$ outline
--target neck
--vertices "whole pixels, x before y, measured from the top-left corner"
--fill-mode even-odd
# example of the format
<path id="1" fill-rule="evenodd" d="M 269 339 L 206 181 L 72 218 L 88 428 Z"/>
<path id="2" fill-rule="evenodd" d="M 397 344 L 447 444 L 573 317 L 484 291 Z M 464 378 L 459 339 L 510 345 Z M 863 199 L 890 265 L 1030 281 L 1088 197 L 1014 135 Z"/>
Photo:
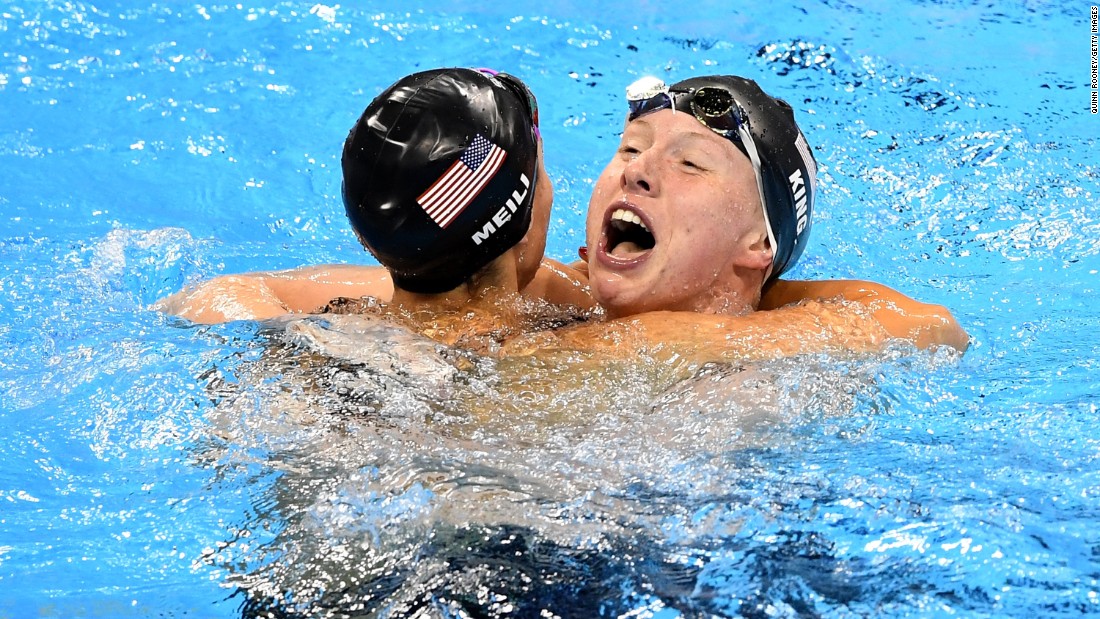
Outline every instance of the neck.
<path id="1" fill-rule="evenodd" d="M 483 309 L 490 311 L 497 311 L 498 306 L 506 306 L 508 301 L 519 294 L 507 287 L 477 286 L 465 283 L 448 292 L 433 294 L 414 293 L 395 286 L 391 304 L 404 311 L 415 313 L 444 313 Z"/>
<path id="2" fill-rule="evenodd" d="M 514 257 L 507 255 L 494 261 L 459 286 L 449 291 L 435 294 L 420 294 L 396 287 L 388 310 L 410 328 L 447 345 L 458 345 L 478 351 L 489 352 L 498 347 L 502 341 L 521 329 L 524 319 L 524 307 L 519 301 L 518 279 Z"/>
<path id="3" fill-rule="evenodd" d="M 414 312 L 448 312 L 479 308 L 495 308 L 519 294 L 519 284 L 515 261 L 507 252 L 473 275 L 454 289 L 445 292 L 428 294 L 412 292 L 395 286 L 392 303 L 404 310 Z"/>
<path id="4" fill-rule="evenodd" d="M 737 276 L 721 286 L 715 286 L 690 299 L 679 309 L 698 313 L 720 315 L 744 315 L 756 311 L 760 303 L 763 281 L 763 272 L 757 270 L 737 268 Z"/>
<path id="5" fill-rule="evenodd" d="M 744 315 L 756 311 L 760 303 L 762 286 L 762 278 L 758 278 L 751 283 L 747 283 L 723 294 L 715 294 L 707 298 L 700 299 L 704 308 L 697 310 L 703 313 L 730 315 Z"/>

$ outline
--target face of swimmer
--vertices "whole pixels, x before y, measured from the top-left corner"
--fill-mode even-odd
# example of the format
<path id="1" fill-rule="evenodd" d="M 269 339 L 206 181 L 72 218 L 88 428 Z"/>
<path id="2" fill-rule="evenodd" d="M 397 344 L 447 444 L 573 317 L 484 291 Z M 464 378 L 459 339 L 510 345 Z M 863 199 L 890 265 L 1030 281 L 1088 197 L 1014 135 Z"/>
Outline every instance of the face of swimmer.
<path id="1" fill-rule="evenodd" d="M 528 285 L 536 275 L 544 255 L 553 197 L 553 188 L 545 169 L 542 140 L 538 141 L 537 167 L 537 177 L 534 192 L 530 227 L 517 246 L 517 265 L 518 281 L 520 289 Z"/>
<path id="2" fill-rule="evenodd" d="M 587 219 L 590 285 L 594 296 L 612 318 L 649 311 L 670 310 L 738 314 L 755 309 L 771 255 L 758 189 L 750 160 L 729 141 L 715 133 L 689 114 L 666 109 L 644 115 L 627 124 L 618 150 L 595 184 Z"/>

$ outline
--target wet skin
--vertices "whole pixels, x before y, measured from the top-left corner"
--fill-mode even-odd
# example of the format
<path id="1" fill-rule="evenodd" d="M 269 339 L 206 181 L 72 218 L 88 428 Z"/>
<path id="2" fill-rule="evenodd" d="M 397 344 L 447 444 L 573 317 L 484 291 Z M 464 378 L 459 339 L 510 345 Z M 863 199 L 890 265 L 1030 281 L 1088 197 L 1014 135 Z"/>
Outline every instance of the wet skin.
<path id="1" fill-rule="evenodd" d="M 677 310 L 710 313 L 741 314 L 756 308 L 763 274 L 771 260 L 758 190 L 751 163 L 733 144 L 681 111 L 663 110 L 637 118 L 626 126 L 619 148 L 595 184 L 587 219 L 589 282 L 594 296 L 612 318 L 657 310 Z"/>

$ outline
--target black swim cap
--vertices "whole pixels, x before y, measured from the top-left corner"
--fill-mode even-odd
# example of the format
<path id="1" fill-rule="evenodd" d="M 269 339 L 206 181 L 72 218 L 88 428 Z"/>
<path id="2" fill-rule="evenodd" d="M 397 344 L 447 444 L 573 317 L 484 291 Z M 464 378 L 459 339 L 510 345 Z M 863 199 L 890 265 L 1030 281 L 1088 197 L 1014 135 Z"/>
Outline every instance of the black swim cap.
<path id="1" fill-rule="evenodd" d="M 425 71 L 404 77 L 376 97 L 365 110 L 345 141 L 342 158 L 343 200 L 351 225 L 364 246 L 389 270 L 396 285 L 416 293 L 437 293 L 451 290 L 523 239 L 530 225 L 537 170 L 537 113 L 533 97 L 520 80 L 504 74 L 457 68 Z"/>
<path id="2" fill-rule="evenodd" d="M 779 276 L 797 262 L 807 243 L 812 222 L 813 203 L 816 195 L 816 162 L 812 152 L 796 122 L 791 106 L 784 101 L 767 95 L 754 80 L 731 75 L 695 77 L 678 82 L 667 88 L 657 78 L 645 78 L 633 85 L 628 93 L 632 109 L 631 119 L 647 112 L 661 109 L 659 97 L 667 95 L 670 104 L 683 111 L 690 111 L 706 125 L 716 129 L 730 129 L 735 125 L 742 128 L 723 132 L 753 163 L 773 251 L 773 259 L 768 278 Z M 704 89 L 717 89 L 731 94 L 736 111 L 731 120 L 710 115 L 723 111 L 711 101 L 698 102 Z M 658 104 L 644 105 L 652 100 Z M 741 133 L 746 127 L 749 135 Z"/>

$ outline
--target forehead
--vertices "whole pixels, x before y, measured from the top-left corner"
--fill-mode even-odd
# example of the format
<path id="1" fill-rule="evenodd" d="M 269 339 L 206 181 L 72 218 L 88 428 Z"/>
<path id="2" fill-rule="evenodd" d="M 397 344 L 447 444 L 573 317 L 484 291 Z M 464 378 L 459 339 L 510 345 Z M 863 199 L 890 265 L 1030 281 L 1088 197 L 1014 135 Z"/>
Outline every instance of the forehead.
<path id="1" fill-rule="evenodd" d="M 624 129 L 623 139 L 640 139 L 653 145 L 663 144 L 667 148 L 690 148 L 698 152 L 703 152 L 728 162 L 734 168 L 748 166 L 751 170 L 751 163 L 746 155 L 729 140 L 713 131 L 689 113 L 667 109 L 663 109 L 637 118 L 627 123 Z"/>
<path id="2" fill-rule="evenodd" d="M 663 109 L 639 117 L 626 123 L 624 134 L 657 137 L 673 140 L 687 144 L 710 145 L 717 148 L 737 150 L 730 141 L 714 132 L 689 113 L 670 109 Z"/>

